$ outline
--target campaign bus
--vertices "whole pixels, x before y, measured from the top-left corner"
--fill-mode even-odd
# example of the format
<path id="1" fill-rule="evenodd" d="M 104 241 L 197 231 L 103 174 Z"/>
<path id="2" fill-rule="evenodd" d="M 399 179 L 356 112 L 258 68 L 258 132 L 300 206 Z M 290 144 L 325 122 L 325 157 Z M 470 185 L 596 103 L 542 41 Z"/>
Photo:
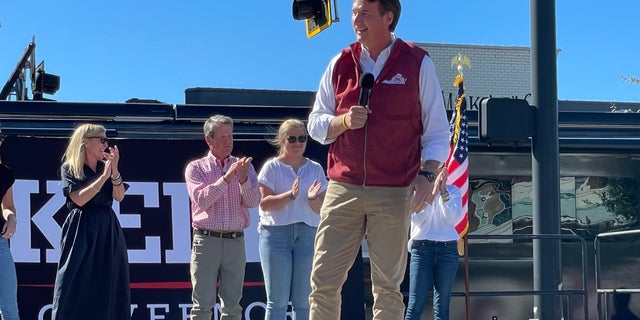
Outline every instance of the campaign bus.
<path id="1" fill-rule="evenodd" d="M 234 156 L 252 156 L 256 170 L 277 151 L 268 142 L 284 119 L 295 118 L 306 121 L 314 99 L 314 92 L 234 89 L 187 88 L 185 104 L 169 104 L 155 101 L 133 100 L 127 103 L 97 103 L 42 101 L 0 101 L 0 124 L 6 139 L 0 151 L 3 160 L 15 172 L 14 196 L 18 219 L 17 231 L 10 244 L 18 275 L 18 297 L 21 319 L 51 319 L 52 291 L 60 249 L 61 227 L 68 212 L 62 192 L 60 172 L 61 159 L 71 133 L 78 124 L 89 122 L 105 125 L 111 145 L 117 145 L 121 151 L 120 171 L 129 188 L 124 201 L 113 204 L 127 241 L 131 280 L 131 319 L 188 319 L 191 305 L 191 287 L 189 271 L 192 232 L 189 199 L 184 180 L 184 169 L 189 161 L 204 156 L 208 150 L 201 127 L 210 115 L 221 114 L 234 118 Z M 600 233 L 637 229 L 640 219 L 640 185 L 640 113 L 615 113 L 605 109 L 579 108 L 579 102 L 561 102 L 559 116 L 561 232 L 578 236 L 590 243 Z M 477 110 L 471 105 L 469 112 L 469 235 L 505 235 L 532 234 L 532 207 L 531 150 L 529 142 L 508 146 L 488 145 L 477 138 Z M 452 301 L 452 318 L 463 319 L 468 306 L 473 311 L 472 319 L 526 319 L 532 314 L 533 295 L 499 295 L 500 291 L 525 291 L 533 289 L 531 241 L 476 239 L 469 242 L 467 263 L 461 258 Z M 242 303 L 245 320 L 263 319 L 266 301 L 258 251 L 258 211 L 255 207 L 251 212 L 251 225 L 245 232 L 247 263 Z M 608 286 L 640 287 L 640 278 L 636 270 L 639 260 L 638 239 L 632 237 L 604 242 L 607 257 L 603 257 L 603 278 Z M 343 319 L 370 319 L 371 296 L 367 250 L 364 245 L 343 289 Z M 581 287 L 581 273 L 588 274 L 589 312 L 595 316 L 594 258 L 592 245 L 588 250 L 589 268 L 582 271 L 580 245 L 571 241 L 562 242 L 562 269 L 565 288 Z M 583 315 L 583 299 L 567 294 L 563 298 L 566 318 L 580 319 Z M 306 156 L 325 165 L 328 147 L 309 140 Z M 496 293 L 491 296 L 464 296 L 464 291 Z M 406 280 L 402 288 L 406 297 L 409 285 Z M 218 305 L 214 318 L 220 317 Z"/>

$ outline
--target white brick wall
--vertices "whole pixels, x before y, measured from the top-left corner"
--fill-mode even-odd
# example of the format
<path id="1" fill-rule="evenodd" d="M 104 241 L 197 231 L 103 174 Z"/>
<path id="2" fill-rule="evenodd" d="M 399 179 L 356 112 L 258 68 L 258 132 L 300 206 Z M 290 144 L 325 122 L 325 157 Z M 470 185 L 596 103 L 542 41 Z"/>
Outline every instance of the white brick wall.
<path id="1" fill-rule="evenodd" d="M 445 44 L 421 43 L 415 44 L 427 50 L 434 62 L 448 108 L 450 108 L 448 97 L 450 93 L 454 100 L 458 89 L 453 87 L 453 82 L 457 73 L 457 69 L 451 67 L 451 59 L 459 54 L 469 57 L 471 64 L 471 68 L 465 68 L 464 73 L 466 94 L 471 107 L 476 103 L 479 98 L 491 96 L 496 97 L 515 97 L 522 98 L 531 93 L 531 63 L 530 48 L 525 47 Z"/>

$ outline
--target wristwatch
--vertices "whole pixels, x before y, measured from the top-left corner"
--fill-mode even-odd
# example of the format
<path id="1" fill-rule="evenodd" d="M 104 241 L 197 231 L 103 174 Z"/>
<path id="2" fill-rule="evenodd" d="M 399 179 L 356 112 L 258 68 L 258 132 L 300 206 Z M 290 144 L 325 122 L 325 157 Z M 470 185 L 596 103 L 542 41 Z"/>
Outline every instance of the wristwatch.
<path id="1" fill-rule="evenodd" d="M 424 176 L 426 177 L 429 182 L 434 182 L 436 178 L 436 176 L 434 172 L 421 170 L 419 171 L 419 175 Z"/>

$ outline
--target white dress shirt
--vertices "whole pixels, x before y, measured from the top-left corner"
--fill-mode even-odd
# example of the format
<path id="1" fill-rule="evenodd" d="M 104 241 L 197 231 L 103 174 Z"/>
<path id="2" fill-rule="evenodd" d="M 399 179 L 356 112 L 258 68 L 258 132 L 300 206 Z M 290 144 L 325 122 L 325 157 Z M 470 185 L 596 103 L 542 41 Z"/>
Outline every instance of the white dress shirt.
<path id="1" fill-rule="evenodd" d="M 422 211 L 412 214 L 411 219 L 410 239 L 409 248 L 412 240 L 452 241 L 453 240 L 458 240 L 459 236 L 455 228 L 455 226 L 463 216 L 461 198 L 461 194 L 458 188 L 452 185 L 447 185 L 446 188 L 450 195 L 450 200 L 444 202 L 439 192 L 433 204 L 427 206 Z"/>
<path id="2" fill-rule="evenodd" d="M 422 150 L 421 155 L 422 161 L 435 160 L 444 163 L 449 153 L 449 128 L 441 88 L 435 70 L 435 65 L 426 54 L 421 64 L 419 84 L 422 122 L 424 129 L 421 139 Z M 335 92 L 332 81 L 334 68 L 341 54 L 337 54 L 331 61 L 321 79 L 312 111 L 309 116 L 308 130 L 311 137 L 322 144 L 331 144 L 335 139 L 326 139 L 330 122 L 335 116 L 336 105 Z M 386 63 L 396 39 L 394 35 L 394 40 L 391 45 L 383 50 L 375 61 L 371 58 L 369 53 L 363 45 L 359 61 L 362 71 L 372 73 L 376 79 Z"/>

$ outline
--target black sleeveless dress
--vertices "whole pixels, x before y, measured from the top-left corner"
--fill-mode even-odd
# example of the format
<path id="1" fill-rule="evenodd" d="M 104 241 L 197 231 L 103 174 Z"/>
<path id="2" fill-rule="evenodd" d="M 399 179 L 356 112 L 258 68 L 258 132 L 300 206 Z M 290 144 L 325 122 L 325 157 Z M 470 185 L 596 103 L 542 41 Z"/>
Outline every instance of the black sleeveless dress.
<path id="1" fill-rule="evenodd" d="M 4 164 L 0 163 L 0 203 L 5 194 L 14 183 L 15 182 L 15 178 L 13 172 L 9 167 Z M 4 222 L 4 220 L 2 214 L 0 214 L 0 221 Z"/>
<path id="2" fill-rule="evenodd" d="M 57 269 L 53 297 L 52 320 L 94 319 L 99 320 L 117 320 L 130 319 L 130 295 L 129 268 L 125 238 L 119 222 L 112 208 L 113 200 L 112 196 L 113 186 L 109 178 L 99 193 L 83 206 L 79 207 L 69 198 L 69 194 L 84 187 L 96 179 L 103 170 L 105 164 L 99 161 L 96 174 L 88 166 L 84 166 L 85 180 L 75 179 L 67 166 L 63 165 L 61 171 L 63 186 L 63 194 L 67 197 L 66 204 L 70 211 L 62 227 L 61 254 Z"/>

